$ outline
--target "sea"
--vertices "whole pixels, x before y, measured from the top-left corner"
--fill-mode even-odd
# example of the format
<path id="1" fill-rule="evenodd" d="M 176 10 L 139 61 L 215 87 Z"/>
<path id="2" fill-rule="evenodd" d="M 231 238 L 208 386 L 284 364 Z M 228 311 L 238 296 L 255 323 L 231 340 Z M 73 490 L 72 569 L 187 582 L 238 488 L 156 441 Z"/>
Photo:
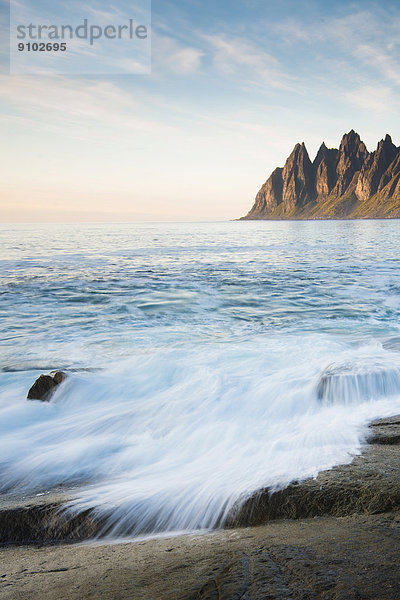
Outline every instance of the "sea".
<path id="1" fill-rule="evenodd" d="M 177 223 L 12 224 L 0 225 L 0 333 L 0 493 L 17 496 L 44 494 L 54 489 L 71 490 L 67 509 L 73 513 L 89 510 L 104 520 L 106 534 L 115 538 L 170 532 L 178 533 L 222 527 L 227 516 L 257 490 L 268 488 L 272 492 L 339 464 L 350 463 L 366 443 L 370 420 L 400 413 L 400 220 L 365 220 L 361 221 L 280 221 Z M 49 402 L 27 400 L 27 392 L 39 374 L 58 369 L 68 374 Z"/>

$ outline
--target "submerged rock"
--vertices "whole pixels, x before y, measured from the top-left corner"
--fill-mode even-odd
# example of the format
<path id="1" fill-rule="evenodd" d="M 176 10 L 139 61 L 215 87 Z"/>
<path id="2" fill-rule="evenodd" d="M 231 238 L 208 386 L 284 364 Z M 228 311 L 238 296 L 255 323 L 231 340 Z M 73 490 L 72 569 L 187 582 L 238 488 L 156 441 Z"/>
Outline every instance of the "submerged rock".
<path id="1" fill-rule="evenodd" d="M 61 371 L 56 371 L 46 375 L 41 374 L 29 390 L 27 395 L 27 399 L 34 400 L 49 401 L 53 392 L 56 387 L 66 379 L 66 374 Z"/>
<path id="2" fill-rule="evenodd" d="M 392 364 L 387 364 L 376 362 L 361 361 L 343 364 L 333 364 L 325 369 L 320 378 L 317 388 L 317 395 L 319 400 L 326 404 L 343 403 L 347 404 L 367 401 L 381 397 L 400 393 L 400 365 Z"/>

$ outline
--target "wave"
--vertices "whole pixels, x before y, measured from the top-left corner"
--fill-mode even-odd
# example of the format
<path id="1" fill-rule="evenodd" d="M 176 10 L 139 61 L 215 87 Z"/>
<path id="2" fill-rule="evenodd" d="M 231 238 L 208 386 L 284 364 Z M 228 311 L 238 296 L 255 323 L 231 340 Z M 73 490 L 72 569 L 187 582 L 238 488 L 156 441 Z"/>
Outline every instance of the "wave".
<path id="1" fill-rule="evenodd" d="M 27 382 L 32 383 L 32 372 L 0 374 L 6 377 L 0 407 L 0 484 L 2 491 L 38 493 L 58 485 L 77 486 L 66 509 L 72 513 L 89 510 L 104 521 L 103 535 L 118 536 L 212 528 L 222 525 L 232 508 L 260 488 L 281 489 L 293 481 L 315 476 L 322 470 L 351 461 L 365 442 L 367 422 L 375 418 L 400 413 L 400 356 L 378 346 L 349 347 L 326 335 L 310 334 L 299 336 L 287 334 L 261 337 L 242 343 L 211 342 L 168 349 L 149 349 L 128 359 L 110 364 L 99 372 L 71 371 L 67 381 L 60 385 L 50 403 L 26 402 Z M 326 368 L 333 360 L 339 368 Z M 321 380 L 327 382 L 321 393 Z"/>

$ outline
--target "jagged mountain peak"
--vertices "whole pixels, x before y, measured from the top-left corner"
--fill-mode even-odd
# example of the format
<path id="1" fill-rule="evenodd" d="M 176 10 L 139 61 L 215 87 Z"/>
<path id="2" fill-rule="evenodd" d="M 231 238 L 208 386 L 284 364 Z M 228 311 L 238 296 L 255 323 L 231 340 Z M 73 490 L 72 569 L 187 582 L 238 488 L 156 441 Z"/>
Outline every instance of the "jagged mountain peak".
<path id="1" fill-rule="evenodd" d="M 367 148 L 362 140 L 361 141 L 360 135 L 353 130 L 348 133 L 343 135 L 339 149 L 339 153 L 346 155 L 359 154 L 368 154 Z"/>
<path id="2" fill-rule="evenodd" d="M 375 152 L 369 153 L 359 134 L 353 129 L 343 135 L 339 148 L 327 148 L 325 142 L 322 143 L 313 162 L 311 162 L 304 142 L 295 145 L 283 168 L 277 168 L 258 192 L 254 205 L 245 218 L 250 219 L 315 218 L 400 217 L 400 149 L 394 145 L 389 133 L 379 143 Z"/>
<path id="3" fill-rule="evenodd" d="M 290 156 L 295 155 L 303 154 L 305 151 L 307 154 L 307 150 L 304 142 L 300 143 L 296 143 L 292 151 Z"/>
<path id="4" fill-rule="evenodd" d="M 344 143 L 348 143 L 354 141 L 361 141 L 360 135 L 353 129 L 352 129 L 347 133 L 346 133 L 342 136 L 341 145 Z"/>
<path id="5" fill-rule="evenodd" d="M 314 165 L 318 165 L 326 156 L 327 152 L 327 148 L 324 142 L 323 142 L 320 147 L 313 162 Z"/>
<path id="6" fill-rule="evenodd" d="M 377 152 L 378 150 L 391 149 L 396 149 L 396 146 L 393 144 L 391 136 L 388 134 L 386 134 L 385 138 L 379 141 L 377 147 Z"/>
<path id="7" fill-rule="evenodd" d="M 307 149 L 304 142 L 300 143 L 297 143 L 294 147 L 286 162 L 285 167 L 294 163 L 298 164 L 301 163 L 311 163 Z"/>
<path id="8" fill-rule="evenodd" d="M 313 162 L 313 165 L 317 167 L 321 162 L 323 160 L 327 160 L 329 156 L 330 157 L 334 155 L 337 155 L 338 150 L 336 149 L 331 149 L 326 146 L 325 142 L 322 142 L 322 143 L 319 149 Z"/>

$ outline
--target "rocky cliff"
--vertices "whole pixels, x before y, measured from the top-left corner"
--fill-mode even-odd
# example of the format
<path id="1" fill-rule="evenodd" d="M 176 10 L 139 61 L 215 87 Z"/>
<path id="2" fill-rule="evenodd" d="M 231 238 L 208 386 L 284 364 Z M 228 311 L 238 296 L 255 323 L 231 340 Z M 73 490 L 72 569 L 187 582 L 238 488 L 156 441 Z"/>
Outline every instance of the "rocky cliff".
<path id="1" fill-rule="evenodd" d="M 296 145 L 288 158 L 284 167 L 275 169 L 271 175 L 258 192 L 253 207 L 243 219 L 289 219 L 400 218 L 400 148 L 394 145 L 389 135 L 379 142 L 376 150 L 370 153 L 356 131 L 352 130 L 343 136 L 339 149 L 328 149 L 323 142 L 313 162 L 310 159 L 304 143 Z"/>

